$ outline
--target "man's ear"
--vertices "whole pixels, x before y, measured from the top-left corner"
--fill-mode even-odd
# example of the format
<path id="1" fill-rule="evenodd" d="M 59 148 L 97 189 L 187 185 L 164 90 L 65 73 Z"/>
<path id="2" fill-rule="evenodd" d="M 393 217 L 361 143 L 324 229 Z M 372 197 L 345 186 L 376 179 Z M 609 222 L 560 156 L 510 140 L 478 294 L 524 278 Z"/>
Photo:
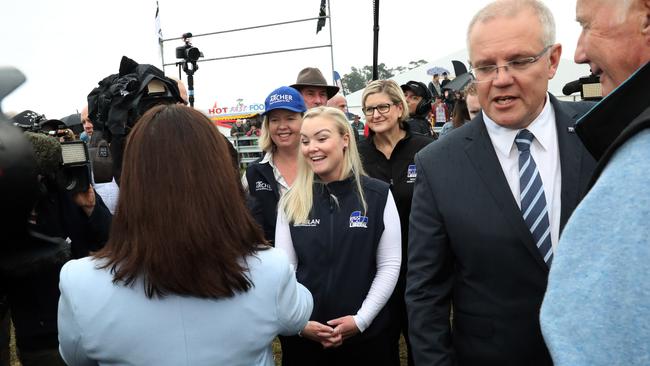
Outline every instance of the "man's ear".
<path id="1" fill-rule="evenodd" d="M 642 8 L 644 19 L 642 31 L 642 33 L 646 38 L 646 44 L 650 46 L 650 0 L 642 0 Z"/>
<path id="2" fill-rule="evenodd" d="M 552 46 L 549 52 L 550 52 L 549 58 L 550 62 L 549 75 L 548 74 L 549 80 L 553 78 L 555 75 L 558 68 L 561 56 L 562 51 L 562 47 L 561 44 L 557 43 Z"/>

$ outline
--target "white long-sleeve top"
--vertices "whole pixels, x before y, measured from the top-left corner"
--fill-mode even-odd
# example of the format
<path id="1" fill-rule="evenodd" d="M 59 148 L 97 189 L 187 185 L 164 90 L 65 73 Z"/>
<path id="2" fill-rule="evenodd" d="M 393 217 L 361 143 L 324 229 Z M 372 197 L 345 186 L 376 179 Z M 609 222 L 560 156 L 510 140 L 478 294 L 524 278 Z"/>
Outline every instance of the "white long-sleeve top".
<path id="1" fill-rule="evenodd" d="M 367 295 L 358 311 L 353 317 L 358 328 L 362 332 L 368 328 L 381 309 L 385 306 L 393 291 L 398 279 L 401 262 L 401 233 L 399 215 L 391 192 L 389 190 L 383 216 L 384 229 L 378 245 L 376 257 L 377 271 Z M 296 254 L 291 236 L 289 224 L 283 212 L 279 212 L 277 216 L 275 239 L 275 247 L 285 251 L 291 264 L 297 269 L 299 265 L 299 259 Z"/>

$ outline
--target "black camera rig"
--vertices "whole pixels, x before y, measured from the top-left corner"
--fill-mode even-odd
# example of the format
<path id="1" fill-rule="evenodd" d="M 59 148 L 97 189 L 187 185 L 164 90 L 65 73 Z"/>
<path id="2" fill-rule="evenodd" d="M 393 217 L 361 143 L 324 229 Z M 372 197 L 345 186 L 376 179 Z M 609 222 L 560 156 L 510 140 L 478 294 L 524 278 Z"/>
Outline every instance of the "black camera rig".
<path id="1" fill-rule="evenodd" d="M 38 172 L 43 178 L 57 184 L 58 188 L 72 193 L 83 192 L 87 191 L 91 183 L 90 158 L 86 144 L 82 141 L 74 139 L 74 135 L 61 120 L 48 119 L 43 115 L 27 109 L 13 117 L 13 124 L 21 129 L 28 140 L 31 144 L 35 154 Z"/>
<path id="2" fill-rule="evenodd" d="M 176 63 L 179 68 L 179 80 L 180 78 L 180 72 L 181 68 L 187 75 L 188 81 L 188 97 L 190 106 L 194 107 L 194 96 L 193 75 L 199 69 L 197 62 L 199 58 L 203 57 L 203 53 L 196 47 L 191 44 L 192 33 L 188 32 L 183 34 L 182 37 L 185 44 L 176 48 L 176 58 L 183 60 Z"/>

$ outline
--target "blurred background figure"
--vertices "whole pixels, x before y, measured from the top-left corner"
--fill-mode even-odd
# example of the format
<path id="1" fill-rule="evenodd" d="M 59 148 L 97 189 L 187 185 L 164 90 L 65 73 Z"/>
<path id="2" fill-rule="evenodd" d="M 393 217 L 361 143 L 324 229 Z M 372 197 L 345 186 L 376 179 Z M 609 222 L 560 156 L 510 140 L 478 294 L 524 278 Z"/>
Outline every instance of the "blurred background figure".
<path id="1" fill-rule="evenodd" d="M 364 123 L 360 121 L 360 116 L 355 114 L 353 117 L 353 121 L 351 123 L 355 139 L 357 142 L 361 140 L 363 136 L 364 127 Z"/>
<path id="2" fill-rule="evenodd" d="M 282 337 L 283 365 L 399 365 L 399 349 L 390 334 L 391 310 L 386 304 L 393 290 L 398 277 L 400 264 L 400 247 L 399 217 L 387 183 L 365 176 L 349 124 L 342 112 L 334 108 L 320 107 L 307 111 L 302 124 L 298 174 L 295 183 L 281 200 L 276 233 L 276 246 L 286 251 L 292 264 L 296 266 L 298 279 L 315 295 L 314 310 L 307 325 L 301 332 L 302 337 Z"/>
<path id="3" fill-rule="evenodd" d="M 452 130 L 457 128 L 470 121 L 470 117 L 467 105 L 465 100 L 461 98 L 456 99 L 454 109 L 452 115 L 451 121 L 446 122 L 439 134 L 440 138 L 441 137 L 447 134 Z"/>
<path id="4" fill-rule="evenodd" d="M 340 110 L 347 116 L 348 110 L 346 98 L 341 94 L 336 94 L 336 95 L 329 99 L 326 106 L 336 108 Z"/>
<path id="5" fill-rule="evenodd" d="M 58 327 L 61 354 L 69 366 L 122 364 L 155 365 L 273 365 L 271 341 L 278 334 L 295 334 L 305 326 L 312 309 L 311 295 L 296 279 L 285 255 L 267 246 L 261 231 L 246 209 L 237 177 L 229 159 L 226 143 L 206 116 L 181 104 L 159 105 L 146 112 L 130 132 L 125 149 L 118 207 L 107 246 L 91 257 L 69 262 L 61 271 Z M 214 217 L 221 218 L 215 226 Z"/>
<path id="6" fill-rule="evenodd" d="M 476 88 L 476 84 L 470 83 L 465 89 L 465 100 L 467 107 L 470 120 L 474 119 L 481 111 L 481 108 Z"/>
<path id="7" fill-rule="evenodd" d="M 432 97 L 442 96 L 442 89 L 439 80 L 439 74 L 433 74 L 432 77 L 432 81 L 428 83 L 428 88 L 431 93 Z"/>
<path id="8" fill-rule="evenodd" d="M 443 127 L 445 123 L 449 120 L 449 111 L 447 106 L 444 101 L 442 96 L 436 96 L 433 104 L 431 108 L 432 110 L 432 114 L 434 122 L 434 127 Z"/>
<path id="9" fill-rule="evenodd" d="M 429 115 L 431 111 L 432 96 L 425 84 L 417 81 L 411 81 L 401 86 L 401 88 L 407 101 L 409 117 L 406 122 L 409 126 L 411 132 L 418 133 L 426 136 L 433 137 L 432 127 L 429 119 Z"/>

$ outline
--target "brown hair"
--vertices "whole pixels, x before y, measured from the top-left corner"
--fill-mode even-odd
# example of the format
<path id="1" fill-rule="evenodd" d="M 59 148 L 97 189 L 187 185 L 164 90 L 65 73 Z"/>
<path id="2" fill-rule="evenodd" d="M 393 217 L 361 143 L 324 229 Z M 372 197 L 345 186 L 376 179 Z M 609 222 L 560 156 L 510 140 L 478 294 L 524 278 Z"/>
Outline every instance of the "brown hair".
<path id="1" fill-rule="evenodd" d="M 118 206 L 113 220 L 108 244 L 94 257 L 107 260 L 99 267 L 109 268 L 113 274 L 113 283 L 133 286 L 138 280 L 142 280 L 147 298 L 170 294 L 187 295 L 205 298 L 221 298 L 234 296 L 236 292 L 246 292 L 252 285 L 246 273 L 248 269 L 245 258 L 266 247 L 262 232 L 249 213 L 240 194 L 239 180 L 233 169 L 225 140 L 206 116 L 191 108 L 180 104 L 155 106 L 142 116 L 129 135 L 125 150 Z"/>
<path id="2" fill-rule="evenodd" d="M 454 128 L 457 128 L 461 126 L 465 123 L 470 120 L 469 112 L 467 106 L 465 99 L 457 99 L 453 110 L 452 123 Z"/>

